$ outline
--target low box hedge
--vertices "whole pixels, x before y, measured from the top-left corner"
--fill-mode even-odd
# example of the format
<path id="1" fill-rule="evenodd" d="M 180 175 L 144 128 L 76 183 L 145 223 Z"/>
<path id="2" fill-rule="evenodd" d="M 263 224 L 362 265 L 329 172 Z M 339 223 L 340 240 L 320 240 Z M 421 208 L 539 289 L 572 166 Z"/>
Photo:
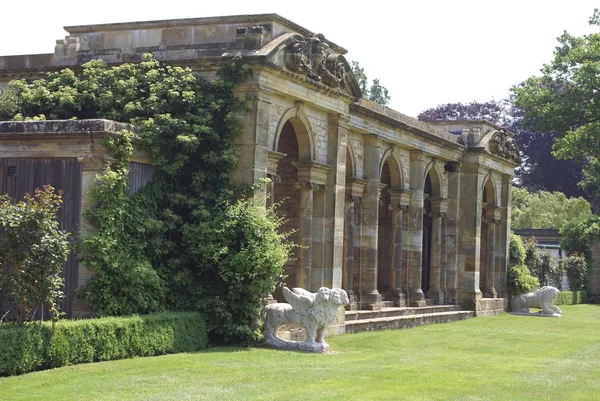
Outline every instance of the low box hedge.
<path id="1" fill-rule="evenodd" d="M 57 322 L 53 331 L 51 323 L 44 323 L 41 328 L 35 324 L 23 327 L 8 325 L 0 326 L 0 376 L 19 374 L 37 370 L 81 363 L 121 359 L 139 356 L 148 356 L 184 352 L 191 352 L 206 348 L 207 344 L 207 336 L 204 322 L 199 313 L 188 312 L 184 313 L 160 313 L 148 315 L 127 317 L 116 317 L 82 320 L 66 320 Z"/>
<path id="2" fill-rule="evenodd" d="M 583 291 L 560 291 L 555 301 L 555 305 L 567 305 L 584 304 L 588 302 L 587 292 Z"/>

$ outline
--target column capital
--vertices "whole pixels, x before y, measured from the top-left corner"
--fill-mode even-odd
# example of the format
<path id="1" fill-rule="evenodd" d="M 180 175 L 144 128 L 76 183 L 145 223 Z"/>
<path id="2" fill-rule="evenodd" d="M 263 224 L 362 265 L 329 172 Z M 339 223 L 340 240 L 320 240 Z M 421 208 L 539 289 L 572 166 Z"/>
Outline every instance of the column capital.
<path id="1" fill-rule="evenodd" d="M 506 208 L 492 205 L 484 205 L 482 209 L 482 213 L 484 216 L 485 222 L 493 224 L 500 224 L 502 217 L 502 213 Z"/>
<path id="2" fill-rule="evenodd" d="M 450 198 L 449 198 L 430 197 L 426 199 L 430 202 L 432 208 L 432 212 L 435 213 L 443 214 L 447 215 L 448 210 L 448 206 L 451 200 Z"/>
<path id="3" fill-rule="evenodd" d="M 346 196 L 358 198 L 362 199 L 364 195 L 364 188 L 368 181 L 366 180 L 353 177 L 348 177 L 350 178 L 346 178 L 346 183 L 345 188 Z"/>
<path id="4" fill-rule="evenodd" d="M 272 175 L 276 175 L 278 170 L 278 164 L 283 158 L 287 156 L 287 154 L 279 152 L 269 150 L 267 156 L 267 174 Z"/>
<path id="5" fill-rule="evenodd" d="M 327 186 L 323 184 L 319 184 L 308 181 L 298 181 L 300 182 L 296 182 L 295 187 L 296 190 L 303 190 L 318 191 L 326 189 Z"/>
<path id="6" fill-rule="evenodd" d="M 408 210 L 411 200 L 413 193 L 413 191 L 397 188 L 388 188 L 387 190 L 391 198 L 391 202 L 392 206 L 401 210 L 404 211 Z"/>
<path id="7" fill-rule="evenodd" d="M 327 177 L 330 170 L 331 170 L 331 166 L 327 164 L 314 161 L 297 161 L 291 163 L 297 170 L 297 175 L 300 182 L 304 181 L 321 185 L 326 185 L 327 181 Z"/>

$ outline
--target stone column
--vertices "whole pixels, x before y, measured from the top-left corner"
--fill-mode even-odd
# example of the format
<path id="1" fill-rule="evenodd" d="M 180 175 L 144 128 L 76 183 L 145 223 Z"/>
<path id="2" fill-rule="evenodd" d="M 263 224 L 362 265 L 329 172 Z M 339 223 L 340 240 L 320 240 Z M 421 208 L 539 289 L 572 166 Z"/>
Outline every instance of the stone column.
<path id="1" fill-rule="evenodd" d="M 405 215 L 408 211 L 412 192 L 408 190 L 401 190 L 391 188 L 389 189 L 391 205 L 395 211 L 392 216 L 393 229 L 392 236 L 392 267 L 394 288 L 391 291 L 391 298 L 395 307 L 402 307 L 406 306 L 406 302 L 404 293 L 402 289 L 403 265 L 403 258 L 404 254 L 403 245 L 406 242 L 403 235 Z"/>
<path id="2" fill-rule="evenodd" d="M 442 253 L 443 248 L 442 241 L 442 220 L 447 218 L 447 207 L 449 203 L 449 199 L 437 198 L 429 198 L 432 208 L 432 233 L 431 250 L 430 273 L 430 287 L 427 293 L 427 298 L 434 300 L 435 304 L 441 305 L 444 304 L 444 294 L 441 287 Z"/>
<path id="3" fill-rule="evenodd" d="M 363 244 L 361 266 L 360 300 L 361 308 L 375 310 L 382 308 L 382 299 L 380 294 L 377 289 L 378 235 L 378 221 L 380 182 L 380 165 L 382 154 L 382 144 L 380 139 L 372 135 L 366 135 L 364 142 L 364 175 L 367 180 L 365 190 L 363 212 Z"/>
<path id="4" fill-rule="evenodd" d="M 342 268 L 344 256 L 344 229 L 346 189 L 346 161 L 348 132 L 347 125 L 349 116 L 337 113 L 329 113 L 328 117 L 327 154 L 327 163 L 332 166 L 331 172 L 328 176 L 326 206 L 326 228 L 325 249 L 327 257 L 326 266 L 328 270 L 325 284 L 333 288 L 342 288 Z"/>
<path id="5" fill-rule="evenodd" d="M 501 205 L 504 209 L 501 214 L 501 222 L 498 229 L 499 233 L 499 244 L 501 244 L 498 249 L 497 272 L 495 282 L 495 286 L 498 296 L 502 298 L 508 298 L 506 283 L 509 260 L 509 248 L 511 228 L 511 212 L 512 186 L 513 176 L 506 174 L 502 176 Z"/>
<path id="6" fill-rule="evenodd" d="M 469 160 L 468 155 L 463 158 L 461 170 L 459 209 L 458 213 L 459 217 L 459 249 L 461 261 L 458 294 L 459 302 L 464 309 L 477 311 L 483 294 L 480 290 L 481 240 L 481 223 L 483 186 L 484 178 L 487 172 L 479 167 L 479 159 Z"/>
<path id="7" fill-rule="evenodd" d="M 313 210 L 313 191 L 317 186 L 308 182 L 305 181 L 296 183 L 296 188 L 299 192 L 298 231 L 298 241 L 299 249 L 297 253 L 296 270 L 296 287 L 308 289 L 311 281 L 312 253 Z"/>
<path id="8" fill-rule="evenodd" d="M 357 207 L 363 200 L 364 187 L 367 181 L 360 179 L 353 178 L 346 180 L 345 188 L 346 196 L 345 218 L 344 231 L 344 252 L 342 288 L 346 290 L 350 303 L 347 310 L 357 310 L 358 301 L 354 291 L 355 285 L 354 281 L 355 261 L 354 255 L 356 247 L 361 245 L 356 241 L 357 237 L 356 222 Z"/>
<path id="9" fill-rule="evenodd" d="M 297 286 L 309 290 L 316 290 L 323 285 L 324 276 L 323 265 L 324 264 L 322 234 L 316 244 L 314 240 L 314 230 L 318 229 L 321 233 L 323 229 L 322 209 L 319 214 L 321 224 L 315 227 L 314 221 L 315 211 L 315 205 L 314 200 L 316 191 L 325 191 L 328 173 L 331 167 L 326 164 L 315 162 L 299 162 L 292 163 L 297 170 L 298 182 L 295 187 L 299 190 L 298 242 L 301 247 L 298 253 L 297 268 Z M 319 201 L 321 210 L 324 206 L 324 192 Z"/>
<path id="10" fill-rule="evenodd" d="M 413 191 L 409 211 L 411 228 L 410 226 L 411 237 L 409 240 L 408 286 L 409 306 L 425 306 L 425 297 L 422 288 L 422 263 L 423 241 L 423 226 L 424 192 L 426 160 L 423 152 L 415 150 L 410 152 L 410 182 L 411 190 Z"/>
<path id="11" fill-rule="evenodd" d="M 486 206 L 485 209 L 486 214 L 485 221 L 487 225 L 487 253 L 485 262 L 485 287 L 482 289 L 483 297 L 488 298 L 497 298 L 497 292 L 495 286 L 496 269 L 497 247 L 496 232 L 501 220 L 501 208 L 493 206 Z"/>

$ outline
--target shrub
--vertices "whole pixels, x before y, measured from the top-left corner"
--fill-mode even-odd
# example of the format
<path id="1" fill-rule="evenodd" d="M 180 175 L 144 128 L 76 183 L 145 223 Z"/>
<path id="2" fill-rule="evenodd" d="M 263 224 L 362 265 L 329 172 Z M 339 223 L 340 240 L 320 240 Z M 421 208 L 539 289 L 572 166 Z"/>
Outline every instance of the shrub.
<path id="1" fill-rule="evenodd" d="M 216 215 L 210 225 L 189 225 L 184 237 L 192 254 L 200 259 L 197 275 L 190 269 L 189 274 L 200 286 L 202 292 L 196 293 L 187 287 L 191 282 L 183 280 L 185 287 L 177 296 L 178 308 L 189 308 L 191 302 L 195 302 L 205 318 L 212 339 L 219 342 L 252 345 L 262 338 L 256 323 L 265 298 L 274 291 L 276 285 L 282 274 L 284 263 L 290 258 L 291 246 L 286 240 L 287 234 L 279 233 L 278 229 L 282 222 L 272 211 L 259 206 L 252 200 L 241 200 L 223 206 L 223 211 Z"/>
<path id="2" fill-rule="evenodd" d="M 524 246 L 521 237 L 511 232 L 509 246 L 509 265 L 520 265 L 524 264 L 526 255 Z"/>
<path id="3" fill-rule="evenodd" d="M 192 352 L 205 348 L 207 344 L 207 336 L 204 322 L 199 313 L 187 312 L 183 313 L 159 313 L 150 315 L 127 317 L 114 317 L 84 320 L 61 321 L 56 324 L 54 329 L 47 323 L 41 327 L 5 325 L 0 328 L 0 376 L 18 374 L 39 369 L 82 363 L 121 359 L 137 356 L 148 356 L 182 352 Z"/>
<path id="4" fill-rule="evenodd" d="M 530 273 L 526 265 L 518 265 L 514 266 L 509 266 L 507 277 L 507 291 L 511 296 L 531 292 L 539 287 L 539 282 L 537 278 L 530 274 Z"/>
<path id="5" fill-rule="evenodd" d="M 575 254 L 559 260 L 562 268 L 566 273 L 569 283 L 569 289 L 573 291 L 578 291 L 583 289 L 585 284 L 588 273 L 587 263 L 584 257 Z"/>
<path id="6" fill-rule="evenodd" d="M 511 233 L 509 248 L 509 266 L 507 274 L 507 290 L 510 296 L 529 292 L 539 287 L 539 282 L 537 278 L 532 275 L 525 263 L 526 255 L 526 251 L 520 236 Z"/>
<path id="7" fill-rule="evenodd" d="M 53 187 L 46 185 L 43 190 L 36 189 L 34 196 L 25 195 L 24 200 L 13 205 L 8 195 L 0 196 L 0 288 L 4 299 L 0 299 L 0 304 L 8 305 L 11 310 L 10 318 L 18 324 L 23 324 L 34 319 L 37 311 L 42 322 L 44 306 L 48 310 L 53 321 L 59 318 L 59 303 L 63 296 L 62 290 L 63 280 L 61 276 L 62 266 L 67 258 L 69 251 L 68 234 L 58 228 L 57 211 L 62 203 L 61 192 L 56 194 Z"/>
<path id="8" fill-rule="evenodd" d="M 586 291 L 561 291 L 558 295 L 555 301 L 555 305 L 567 305 L 584 304 L 588 302 L 588 297 Z"/>

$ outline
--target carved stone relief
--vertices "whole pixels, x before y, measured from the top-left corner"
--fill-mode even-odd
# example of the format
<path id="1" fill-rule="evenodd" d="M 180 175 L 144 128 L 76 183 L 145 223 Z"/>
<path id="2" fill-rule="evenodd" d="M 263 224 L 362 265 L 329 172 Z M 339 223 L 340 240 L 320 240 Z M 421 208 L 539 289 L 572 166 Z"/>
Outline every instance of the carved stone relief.
<path id="1" fill-rule="evenodd" d="M 521 157 L 515 141 L 505 130 L 499 130 L 493 136 L 489 143 L 489 148 L 491 153 L 515 162 L 520 164 L 521 160 Z"/>
<path id="2" fill-rule="evenodd" d="M 305 37 L 298 34 L 288 39 L 285 54 L 285 59 L 286 67 L 293 71 L 305 74 L 311 79 L 321 82 L 331 87 L 344 89 L 347 85 L 346 78 L 346 69 L 347 63 L 343 55 L 335 53 L 330 50 L 322 34 L 318 34 L 311 37 Z"/>

